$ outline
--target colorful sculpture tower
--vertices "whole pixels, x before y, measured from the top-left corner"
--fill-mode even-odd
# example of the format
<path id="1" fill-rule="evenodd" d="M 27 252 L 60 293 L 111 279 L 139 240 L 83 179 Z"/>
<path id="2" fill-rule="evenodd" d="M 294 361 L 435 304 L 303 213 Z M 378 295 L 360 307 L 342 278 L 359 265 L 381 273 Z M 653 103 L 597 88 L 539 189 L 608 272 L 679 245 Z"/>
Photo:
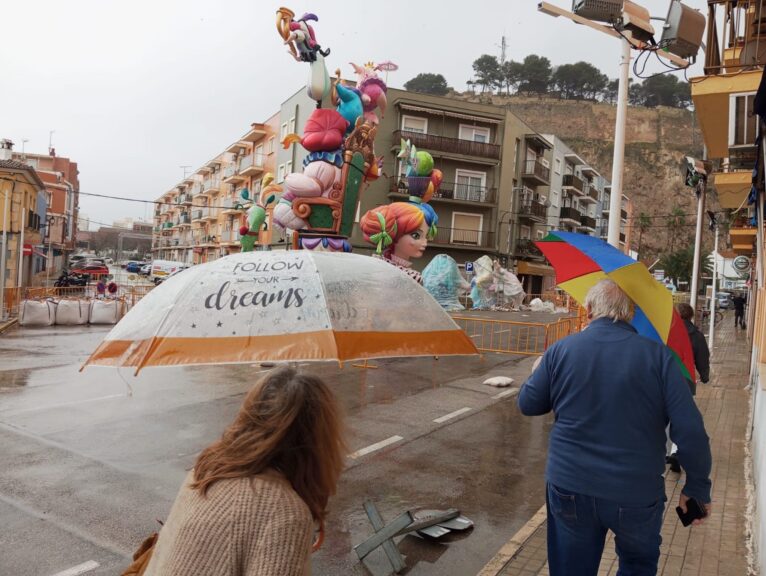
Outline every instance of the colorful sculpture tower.
<path id="1" fill-rule="evenodd" d="M 293 231 L 293 248 L 332 251 L 351 251 L 349 240 L 361 195 L 367 182 L 379 177 L 381 160 L 374 155 L 374 140 L 377 130 L 377 117 L 373 110 L 379 106 L 385 107 L 385 84 L 372 69 L 362 75 L 358 87 L 343 85 L 338 69 L 334 84 L 330 83 L 324 59 L 331 51 L 320 48 L 313 26 L 308 22 L 318 22 L 318 16 L 308 13 L 297 19 L 291 10 L 281 7 L 277 12 L 277 30 L 296 61 L 309 63 L 310 69 L 307 92 L 312 99 L 317 101 L 317 106 L 308 119 L 302 135 L 290 134 L 282 142 L 283 146 L 300 145 L 309 152 L 303 162 L 303 172 L 287 175 L 281 186 L 282 195 L 274 209 L 273 220 L 275 226 Z M 334 109 L 321 107 L 324 98 L 332 97 Z M 381 70 L 395 69 L 395 65 L 388 63 Z"/>

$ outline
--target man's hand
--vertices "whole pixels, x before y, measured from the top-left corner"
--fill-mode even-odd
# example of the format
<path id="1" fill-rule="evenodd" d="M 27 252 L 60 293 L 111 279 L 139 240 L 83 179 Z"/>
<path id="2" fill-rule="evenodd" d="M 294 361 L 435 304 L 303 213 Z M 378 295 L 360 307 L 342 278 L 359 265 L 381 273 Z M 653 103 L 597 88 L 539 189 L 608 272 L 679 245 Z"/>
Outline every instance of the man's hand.
<path id="1" fill-rule="evenodd" d="M 699 519 L 695 519 L 692 523 L 693 526 L 700 525 L 710 516 L 711 512 L 711 503 L 705 503 L 699 502 L 700 505 L 702 505 L 706 513 L 706 517 Z M 689 497 L 682 493 L 679 500 L 679 506 L 685 514 L 687 511 L 687 503 L 690 499 Z"/>

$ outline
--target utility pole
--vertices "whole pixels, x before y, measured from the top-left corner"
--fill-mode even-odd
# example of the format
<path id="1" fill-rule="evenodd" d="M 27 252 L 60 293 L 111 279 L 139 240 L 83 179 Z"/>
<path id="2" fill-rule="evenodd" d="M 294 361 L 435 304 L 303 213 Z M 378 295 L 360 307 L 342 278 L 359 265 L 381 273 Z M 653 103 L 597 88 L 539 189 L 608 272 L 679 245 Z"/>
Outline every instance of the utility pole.
<path id="1" fill-rule="evenodd" d="M 713 220 L 713 224 L 715 227 L 715 237 L 713 257 L 713 278 L 711 298 L 709 322 L 709 328 L 708 345 L 712 349 L 714 340 L 715 317 L 717 290 L 717 270 L 718 252 L 719 230 L 717 222 Z"/>
<path id="2" fill-rule="evenodd" d="M 6 277 L 7 242 L 8 240 L 7 234 L 8 222 L 9 200 L 12 193 L 15 187 L 15 182 L 12 183 L 11 191 L 6 190 L 4 197 L 2 243 L 2 253 L 0 256 L 0 320 L 4 320 L 7 316 L 6 314 L 4 297 L 5 293 Z"/>
<path id="3" fill-rule="evenodd" d="M 625 136 L 627 116 L 629 76 L 629 68 L 631 57 L 631 45 L 627 38 L 620 38 L 621 48 L 620 71 L 618 82 L 618 92 L 613 157 L 613 163 L 611 180 L 612 188 L 610 197 L 607 242 L 619 250 L 620 246 L 620 232 L 623 186 Z"/>

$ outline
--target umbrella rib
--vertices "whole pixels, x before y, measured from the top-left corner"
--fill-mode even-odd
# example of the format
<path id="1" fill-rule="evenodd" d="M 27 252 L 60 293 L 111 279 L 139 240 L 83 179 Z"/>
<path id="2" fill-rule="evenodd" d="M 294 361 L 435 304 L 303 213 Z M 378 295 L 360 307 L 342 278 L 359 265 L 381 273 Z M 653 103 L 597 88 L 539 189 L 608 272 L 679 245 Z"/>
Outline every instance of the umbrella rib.
<path id="1" fill-rule="evenodd" d="M 313 254 L 311 259 L 316 271 L 316 276 L 320 289 L 322 293 L 322 297 L 326 305 L 328 303 L 327 294 L 324 283 L 323 278 L 319 272 L 319 266 Z M 327 318 L 333 342 L 335 346 L 335 357 L 340 361 L 340 357 L 338 343 L 335 337 L 335 333 L 331 318 L 328 309 L 327 311 Z M 326 310 L 327 306 L 325 306 Z"/>
<path id="2" fill-rule="evenodd" d="M 170 305 L 164 314 L 154 334 L 150 340 L 151 343 L 146 352 L 139 362 L 133 376 L 137 376 L 140 370 L 145 367 L 147 361 L 157 346 L 156 339 L 156 335 L 160 333 L 170 315 L 173 310 L 174 306 Z M 180 302 L 182 297 L 188 292 L 195 281 L 189 281 L 185 287 L 177 294 L 175 301 Z M 196 282 L 197 277 L 193 278 Z M 199 271 L 197 276 L 200 276 Z"/>

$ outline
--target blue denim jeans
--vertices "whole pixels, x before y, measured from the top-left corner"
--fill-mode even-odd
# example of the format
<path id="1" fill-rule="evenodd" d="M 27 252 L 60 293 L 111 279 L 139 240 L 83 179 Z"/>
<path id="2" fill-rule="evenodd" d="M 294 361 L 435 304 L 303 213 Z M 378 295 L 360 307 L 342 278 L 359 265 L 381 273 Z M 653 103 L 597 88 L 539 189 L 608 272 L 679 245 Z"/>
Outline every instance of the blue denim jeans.
<path id="1" fill-rule="evenodd" d="M 615 535 L 615 546 L 619 561 L 618 576 L 656 576 L 661 540 L 660 532 L 663 520 L 664 500 L 659 500 L 647 506 L 628 506 L 609 500 L 568 492 L 549 483 L 547 487 L 547 539 L 549 570 L 550 576 L 597 576 L 607 532 L 611 530 Z"/>

